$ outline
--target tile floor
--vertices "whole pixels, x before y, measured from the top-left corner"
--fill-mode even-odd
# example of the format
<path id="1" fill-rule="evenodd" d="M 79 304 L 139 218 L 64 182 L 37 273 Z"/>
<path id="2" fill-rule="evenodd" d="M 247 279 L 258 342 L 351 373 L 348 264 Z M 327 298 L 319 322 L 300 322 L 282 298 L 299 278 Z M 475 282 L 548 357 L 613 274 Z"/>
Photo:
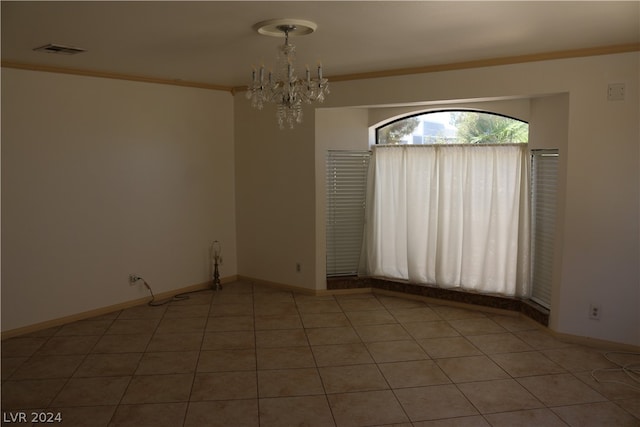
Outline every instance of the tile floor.
<path id="1" fill-rule="evenodd" d="M 236 282 L 215 293 L 210 291 L 193 294 L 190 299 L 158 307 L 141 306 L 4 341 L 2 345 L 2 399 L 3 425 L 13 425 L 22 413 L 28 418 L 59 414 L 64 426 L 222 426 L 226 427 L 371 426 L 640 426 L 640 392 L 622 384 L 595 381 L 591 374 L 594 369 L 615 367 L 602 355 L 605 351 L 558 341 L 531 320 L 371 294 L 313 297 Z M 625 374 L 618 371 L 596 371 L 600 379 L 627 381 Z M 636 355 L 616 355 L 623 364 L 638 359 Z"/>

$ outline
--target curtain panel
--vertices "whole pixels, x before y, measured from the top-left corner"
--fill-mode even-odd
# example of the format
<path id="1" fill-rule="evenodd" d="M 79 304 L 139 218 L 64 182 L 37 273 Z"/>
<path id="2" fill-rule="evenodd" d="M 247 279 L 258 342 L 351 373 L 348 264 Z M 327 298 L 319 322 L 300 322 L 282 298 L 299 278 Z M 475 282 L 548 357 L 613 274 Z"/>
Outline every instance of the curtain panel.
<path id="1" fill-rule="evenodd" d="M 369 170 L 365 231 L 361 260 L 360 273 L 365 275 L 408 280 L 409 282 L 507 296 L 529 296 L 529 158 L 526 144 L 500 145 L 462 145 L 378 146 L 374 147 Z"/>

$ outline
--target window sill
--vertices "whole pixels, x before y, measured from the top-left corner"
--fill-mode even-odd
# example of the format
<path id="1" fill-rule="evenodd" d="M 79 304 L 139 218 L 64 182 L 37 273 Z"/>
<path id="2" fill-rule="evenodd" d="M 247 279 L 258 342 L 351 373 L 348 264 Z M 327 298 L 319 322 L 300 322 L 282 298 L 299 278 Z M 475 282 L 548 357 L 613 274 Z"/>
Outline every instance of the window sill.
<path id="1" fill-rule="evenodd" d="M 451 289 L 445 289 L 434 286 L 415 284 L 400 280 L 368 277 L 345 276 L 327 278 L 327 290 L 338 290 L 367 288 L 383 290 L 421 297 L 429 298 L 458 303 L 469 304 L 488 308 L 518 312 L 527 317 L 543 325 L 548 327 L 549 317 L 549 310 L 530 300 L 525 299 L 483 294 Z"/>

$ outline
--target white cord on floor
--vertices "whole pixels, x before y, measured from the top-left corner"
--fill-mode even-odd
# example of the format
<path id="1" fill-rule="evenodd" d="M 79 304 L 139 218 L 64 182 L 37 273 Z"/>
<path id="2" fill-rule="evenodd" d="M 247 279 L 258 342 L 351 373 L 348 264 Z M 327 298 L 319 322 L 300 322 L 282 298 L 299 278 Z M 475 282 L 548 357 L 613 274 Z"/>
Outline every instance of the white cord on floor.
<path id="1" fill-rule="evenodd" d="M 636 390 L 640 391 L 640 385 L 635 385 L 640 383 L 640 362 L 635 362 L 624 364 L 622 364 L 611 359 L 610 355 L 615 354 L 620 354 L 640 356 L 640 353 L 628 352 L 612 351 L 604 354 L 604 358 L 618 366 L 615 368 L 601 368 L 592 370 L 591 373 L 592 378 L 597 382 L 602 383 L 606 383 L 604 382 L 622 384 L 630 387 Z M 596 373 L 599 372 L 614 372 L 612 371 L 625 373 L 635 384 L 617 380 L 606 380 L 597 378 Z"/>

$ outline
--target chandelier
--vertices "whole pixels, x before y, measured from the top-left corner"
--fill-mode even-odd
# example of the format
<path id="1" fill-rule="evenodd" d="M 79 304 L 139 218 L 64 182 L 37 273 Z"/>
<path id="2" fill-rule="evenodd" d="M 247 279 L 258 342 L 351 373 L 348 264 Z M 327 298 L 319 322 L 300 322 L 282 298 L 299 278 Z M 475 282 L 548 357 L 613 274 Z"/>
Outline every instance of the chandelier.
<path id="1" fill-rule="evenodd" d="M 247 89 L 246 97 L 251 101 L 252 108 L 262 109 L 265 103 L 274 103 L 277 107 L 277 121 L 282 130 L 285 126 L 285 122 L 292 130 L 296 123 L 301 123 L 303 114 L 302 109 L 302 103 L 323 102 L 329 91 L 327 78 L 323 78 L 322 64 L 318 62 L 316 73 L 313 77 L 307 65 L 305 77 L 299 78 L 295 72 L 295 46 L 289 42 L 289 35 L 305 35 L 314 32 L 317 27 L 315 23 L 308 21 L 289 19 L 277 19 L 258 23 L 254 27 L 260 34 L 272 36 L 284 37 L 284 44 L 278 47 L 275 69 L 265 72 L 265 68 L 262 64 L 259 69 L 254 68 L 252 72 L 252 80 Z"/>

